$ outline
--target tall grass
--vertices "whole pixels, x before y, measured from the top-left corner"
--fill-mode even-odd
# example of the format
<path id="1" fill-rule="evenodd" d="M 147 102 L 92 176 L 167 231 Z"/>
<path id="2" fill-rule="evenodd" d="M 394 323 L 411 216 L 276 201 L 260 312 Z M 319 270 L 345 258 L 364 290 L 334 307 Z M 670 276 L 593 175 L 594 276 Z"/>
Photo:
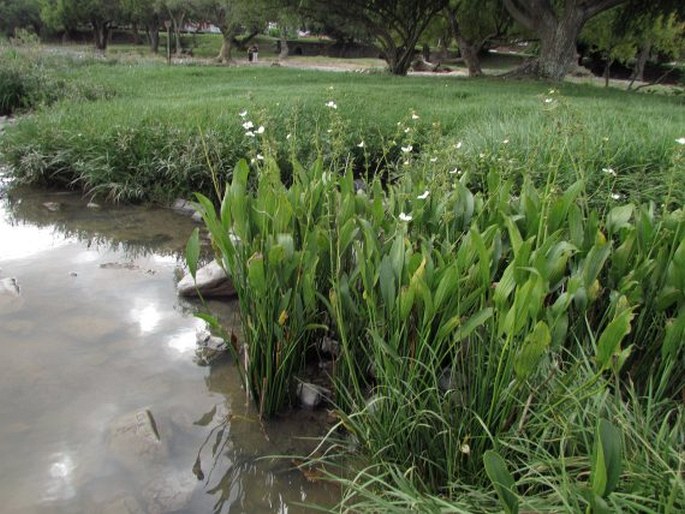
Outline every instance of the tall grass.
<path id="1" fill-rule="evenodd" d="M 474 156 L 463 143 L 450 158 L 428 142 L 417 152 L 420 117 L 412 116 L 400 124 L 399 133 L 408 134 L 396 155 L 386 147 L 387 173 L 371 173 L 360 188 L 338 131 L 339 115 L 334 113 L 316 145 L 329 149 L 331 167 L 294 164 L 284 186 L 270 143 L 252 150 L 267 157 L 238 164 L 217 214 L 210 200 L 200 197 L 205 219 L 226 266 L 237 282 L 247 346 L 244 364 L 249 389 L 265 416 L 288 405 L 308 354 L 324 334 L 332 334 L 341 347 L 331 373 L 339 422 L 328 438 L 327 458 L 355 453 L 358 475 L 338 477 L 348 488 L 341 510 L 467 511 L 496 509 L 493 483 L 507 509 L 591 511 L 676 511 L 685 507 L 681 453 L 684 430 L 680 400 L 684 387 L 685 214 L 677 184 L 682 178 L 683 147 L 671 138 L 659 188 L 651 191 L 661 202 L 632 203 L 630 191 L 616 192 L 621 172 L 612 169 L 588 171 L 572 150 L 578 127 L 567 122 L 574 112 L 562 106 L 547 112 L 546 140 L 525 153 L 510 150 L 510 142 Z M 282 374 L 274 374 L 274 363 L 283 362 Z"/>

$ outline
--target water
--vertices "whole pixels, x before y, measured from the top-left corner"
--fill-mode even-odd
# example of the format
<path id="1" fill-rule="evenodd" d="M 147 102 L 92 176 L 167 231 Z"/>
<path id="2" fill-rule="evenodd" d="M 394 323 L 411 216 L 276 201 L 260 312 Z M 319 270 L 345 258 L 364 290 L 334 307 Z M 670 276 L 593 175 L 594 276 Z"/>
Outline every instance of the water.
<path id="1" fill-rule="evenodd" d="M 306 505 L 332 503 L 337 493 L 333 486 L 310 482 L 285 459 L 264 459 L 270 455 L 307 453 L 316 443 L 302 438 L 320 435 L 325 428 L 324 413 L 297 412 L 265 425 L 260 423 L 246 398 L 233 364 L 227 356 L 204 366 L 196 357 L 196 331 L 201 323 L 191 315 L 197 304 L 176 298 L 175 283 L 182 264 L 180 254 L 193 227 L 192 221 L 169 210 L 134 207 L 86 208 L 87 200 L 68 194 L 25 191 L 0 196 L 0 278 L 17 277 L 20 296 L 0 296 L 0 491 L 3 514 L 66 513 L 153 513 L 306 512 Z M 237 326 L 237 305 L 225 302 L 212 304 L 226 324 Z M 133 422 L 134 432 L 122 435 L 116 429 Z M 44 205 L 49 201 L 60 205 L 54 213 Z M 154 420 L 154 427 L 146 416 L 149 411 Z"/>

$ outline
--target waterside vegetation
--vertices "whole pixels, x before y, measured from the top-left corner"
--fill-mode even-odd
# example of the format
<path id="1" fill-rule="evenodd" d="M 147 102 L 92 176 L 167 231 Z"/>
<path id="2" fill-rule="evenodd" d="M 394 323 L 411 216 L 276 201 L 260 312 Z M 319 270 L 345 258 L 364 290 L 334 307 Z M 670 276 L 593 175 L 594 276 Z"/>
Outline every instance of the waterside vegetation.
<path id="1" fill-rule="evenodd" d="M 306 378 L 308 362 L 324 357 L 338 422 L 308 462 L 345 486 L 340 511 L 489 512 L 678 512 L 685 509 L 684 449 L 685 339 L 685 141 L 682 99 L 597 89 L 585 86 L 445 78 L 411 78 L 259 68 L 166 67 L 155 64 L 98 64 L 75 68 L 75 77 L 108 91 L 102 98 L 63 99 L 24 118 L 3 137 L 2 152 L 19 181 L 77 188 L 92 196 L 129 201 L 165 201 L 193 191 L 217 256 L 233 278 L 239 298 L 244 349 L 237 360 L 247 389 L 264 417 L 293 405 L 298 381 Z M 196 270 L 199 240 L 195 232 L 188 245 L 189 268 Z M 338 343 L 322 357 L 323 339 Z"/>

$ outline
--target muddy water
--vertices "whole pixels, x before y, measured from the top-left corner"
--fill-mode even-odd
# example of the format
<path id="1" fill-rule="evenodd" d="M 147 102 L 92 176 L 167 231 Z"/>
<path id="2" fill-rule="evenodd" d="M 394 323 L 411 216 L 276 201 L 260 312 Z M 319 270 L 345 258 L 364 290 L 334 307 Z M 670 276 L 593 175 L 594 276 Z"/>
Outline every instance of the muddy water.
<path id="1" fill-rule="evenodd" d="M 313 443 L 301 438 L 321 433 L 324 424 L 317 413 L 301 412 L 265 426 L 256 420 L 229 357 L 205 365 L 196 356 L 196 332 L 200 322 L 191 315 L 197 304 L 177 299 L 174 286 L 182 264 L 179 255 L 193 226 L 191 221 L 170 211 L 127 207 L 86 208 L 86 201 L 74 195 L 27 192 L 0 195 L 0 278 L 17 277 L 20 296 L 0 295 L 0 511 L 6 514 L 61 513 L 151 513 L 306 512 L 306 505 L 332 503 L 337 491 L 320 483 L 309 483 L 288 461 L 263 458 L 274 454 L 304 454 Z M 235 304 L 214 304 L 226 322 L 238 324 Z M 133 420 L 134 430 L 123 437 L 117 430 Z M 48 201 L 60 205 L 54 213 L 43 205 Z"/>

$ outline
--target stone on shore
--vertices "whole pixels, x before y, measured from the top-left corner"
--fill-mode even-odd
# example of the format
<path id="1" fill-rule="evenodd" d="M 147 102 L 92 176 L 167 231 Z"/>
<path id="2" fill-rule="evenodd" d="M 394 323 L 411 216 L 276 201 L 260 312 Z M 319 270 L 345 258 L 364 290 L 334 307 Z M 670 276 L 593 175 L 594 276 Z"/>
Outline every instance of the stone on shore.
<path id="1" fill-rule="evenodd" d="M 218 297 L 235 296 L 236 292 L 230 279 L 218 262 L 213 261 L 197 270 L 195 281 L 190 274 L 184 276 L 177 285 L 177 290 L 179 295 L 187 297 L 195 297 L 199 294 L 206 298 L 213 297 Z"/>
<path id="2" fill-rule="evenodd" d="M 323 387 L 310 383 L 300 382 L 297 387 L 297 396 L 302 407 L 309 409 L 314 409 L 321 405 L 330 394 L 330 391 Z"/>

